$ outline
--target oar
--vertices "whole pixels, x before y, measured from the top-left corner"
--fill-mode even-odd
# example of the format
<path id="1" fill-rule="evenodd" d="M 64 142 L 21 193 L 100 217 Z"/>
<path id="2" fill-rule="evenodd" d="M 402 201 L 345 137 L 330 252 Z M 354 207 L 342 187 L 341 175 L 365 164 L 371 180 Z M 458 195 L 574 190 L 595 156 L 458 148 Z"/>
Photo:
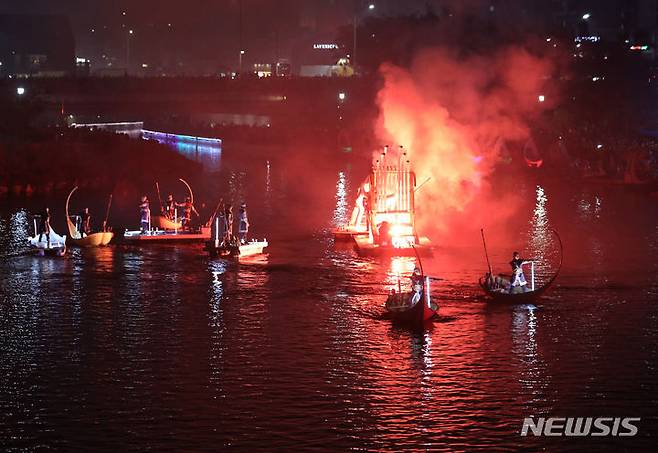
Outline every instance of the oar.
<path id="1" fill-rule="evenodd" d="M 207 223 L 207 225 L 211 225 L 213 221 L 213 220 L 216 216 L 219 209 L 223 202 L 223 198 L 220 198 L 220 200 L 212 214 Z"/>
<path id="2" fill-rule="evenodd" d="M 103 222 L 103 232 L 106 232 L 107 230 L 107 224 L 109 216 L 109 214 L 112 202 L 113 194 L 110 194 L 107 207 L 106 210 L 106 214 L 105 218 Z"/>
<path id="3" fill-rule="evenodd" d="M 481 233 L 484 247 L 485 254 L 489 270 L 489 274 L 491 277 L 493 276 L 492 267 L 490 263 L 490 262 L 487 249 L 485 237 L 483 229 L 481 229 Z"/>
<path id="4" fill-rule="evenodd" d="M 156 186 L 156 190 L 159 202 L 161 209 L 161 213 L 163 214 L 165 213 L 164 206 L 162 202 L 161 197 L 159 186 L 159 184 L 156 180 L 155 184 Z"/>

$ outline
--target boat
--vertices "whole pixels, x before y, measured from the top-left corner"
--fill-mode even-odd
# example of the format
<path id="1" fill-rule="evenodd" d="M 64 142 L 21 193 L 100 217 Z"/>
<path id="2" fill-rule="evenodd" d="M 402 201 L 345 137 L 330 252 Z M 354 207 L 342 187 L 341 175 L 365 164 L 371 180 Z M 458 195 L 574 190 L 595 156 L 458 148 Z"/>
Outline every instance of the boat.
<path id="1" fill-rule="evenodd" d="M 357 206 L 362 212 L 354 226 L 359 228 L 359 234 L 351 234 L 357 254 L 365 256 L 412 256 L 417 254 L 432 255 L 432 245 L 428 238 L 420 236 L 416 230 L 415 217 L 415 194 L 430 178 L 417 186 L 415 173 L 412 169 L 405 150 L 400 146 L 397 151 L 390 152 L 386 145 L 383 151 L 373 162 L 369 176 L 360 188 Z"/>
<path id="2" fill-rule="evenodd" d="M 389 317 L 396 323 L 402 324 L 416 328 L 423 328 L 427 321 L 438 315 L 439 306 L 432 301 L 430 293 L 430 277 L 425 275 L 422 269 L 422 262 L 419 255 L 417 254 L 418 261 L 420 266 L 423 284 L 416 284 L 411 292 L 402 292 L 400 283 L 398 279 L 398 291 L 392 290 L 388 296 L 385 304 L 385 308 Z"/>
<path id="3" fill-rule="evenodd" d="M 92 247 L 107 246 L 113 238 L 114 234 L 113 232 L 107 230 L 107 220 L 112 199 L 112 195 L 110 195 L 105 219 L 103 223 L 103 231 L 99 232 L 95 232 L 88 235 L 83 235 L 72 221 L 69 212 L 69 205 L 71 197 L 78 188 L 77 186 L 72 189 L 67 198 L 66 203 L 66 221 L 69 234 L 67 240 L 70 245 L 78 247 Z"/>
<path id="4" fill-rule="evenodd" d="M 159 184 L 160 183 L 156 182 L 156 189 L 162 215 L 153 216 L 152 221 L 152 225 L 154 228 L 166 230 L 174 230 L 176 231 L 182 229 L 182 221 L 178 216 L 178 212 L 177 207 L 174 211 L 174 218 L 172 219 L 166 216 L 160 193 Z M 194 195 L 190 185 L 183 179 L 179 177 L 179 179 L 186 187 L 190 198 L 193 204 L 194 202 Z"/>
<path id="5" fill-rule="evenodd" d="M 483 229 L 481 231 L 486 255 L 489 268 L 489 272 L 479 279 L 479 285 L 488 297 L 495 302 L 518 303 L 527 303 L 536 301 L 549 289 L 560 273 L 563 261 L 563 248 L 560 236 L 555 230 L 551 230 L 556 236 L 560 249 L 560 257 L 558 267 L 556 271 L 546 283 L 540 287 L 536 287 L 534 266 L 534 262 L 531 262 L 531 272 L 530 289 L 525 291 L 525 287 L 517 287 L 519 292 L 510 292 L 509 281 L 506 277 L 502 276 L 493 277 L 493 272 L 489 261 Z"/>
<path id="6" fill-rule="evenodd" d="M 38 233 L 36 217 L 33 219 L 35 236 L 29 237 L 28 240 L 28 244 L 33 251 L 39 256 L 55 256 L 60 257 L 66 255 L 66 236 L 61 236 L 56 233 L 52 227 L 50 229 L 50 244 L 48 244 L 45 234 L 40 237 Z"/>
<path id="7" fill-rule="evenodd" d="M 217 243 L 210 241 L 206 243 L 205 250 L 209 252 L 211 257 L 241 257 L 258 255 L 264 253 L 264 249 L 269 246 L 267 239 L 261 240 L 251 240 L 243 244 L 236 244 L 226 245 L 222 243 Z"/>
<path id="8" fill-rule="evenodd" d="M 203 225 L 197 228 L 190 230 L 184 230 L 180 222 L 176 219 L 173 221 L 164 216 L 156 216 L 149 219 L 149 227 L 147 231 L 125 229 L 123 236 L 123 241 L 129 243 L 138 243 L 142 244 L 153 243 L 177 243 L 206 242 L 211 239 L 211 226 L 215 218 L 221 202 L 220 202 L 208 221 Z M 191 201 L 194 202 L 194 196 L 190 186 L 183 178 L 178 179 L 187 187 Z M 156 182 L 156 187 L 159 200 L 160 198 L 159 186 Z"/>
<path id="9" fill-rule="evenodd" d="M 210 240 L 206 242 L 204 249 L 209 252 L 211 258 L 218 257 L 243 257 L 263 254 L 264 249 L 269 246 L 267 239 L 260 240 L 253 240 L 243 243 L 236 239 L 232 241 L 226 241 L 223 237 L 223 232 L 220 227 L 223 221 L 215 215 L 212 222 L 213 224 Z"/>

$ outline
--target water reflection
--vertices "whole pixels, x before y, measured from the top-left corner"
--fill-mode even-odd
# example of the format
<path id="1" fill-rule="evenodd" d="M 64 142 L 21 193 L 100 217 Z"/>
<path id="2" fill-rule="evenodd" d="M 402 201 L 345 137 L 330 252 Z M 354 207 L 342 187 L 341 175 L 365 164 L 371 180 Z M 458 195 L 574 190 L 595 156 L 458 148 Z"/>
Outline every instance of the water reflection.
<path id="1" fill-rule="evenodd" d="M 28 232 L 30 227 L 28 214 L 26 210 L 22 209 L 11 214 L 8 218 L 0 217 L 0 258 L 18 254 L 27 249 L 27 244 Z"/>
<path id="2" fill-rule="evenodd" d="M 333 226 L 338 227 L 342 225 L 346 225 L 349 219 L 348 217 L 349 213 L 348 191 L 347 180 L 345 172 L 341 171 L 338 174 L 338 180 L 336 184 L 336 192 L 335 196 L 336 204 L 333 217 Z"/>
<path id="3" fill-rule="evenodd" d="M 537 335 L 538 327 L 537 307 L 531 304 L 514 307 L 512 323 L 512 329 L 513 351 L 520 365 L 518 378 L 523 394 L 531 396 L 526 402 L 526 410 L 531 414 L 536 414 L 538 410 L 546 404 L 547 393 L 551 385 L 551 376 L 547 373 L 546 365 L 539 352 Z"/>

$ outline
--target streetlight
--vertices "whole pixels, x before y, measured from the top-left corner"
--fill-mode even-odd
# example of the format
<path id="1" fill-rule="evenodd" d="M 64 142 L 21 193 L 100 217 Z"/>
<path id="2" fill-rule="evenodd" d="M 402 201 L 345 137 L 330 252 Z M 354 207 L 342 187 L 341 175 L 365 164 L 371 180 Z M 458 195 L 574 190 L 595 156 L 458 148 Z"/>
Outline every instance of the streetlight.
<path id="1" fill-rule="evenodd" d="M 131 28 L 126 35 L 126 73 L 130 72 L 129 71 L 130 65 L 130 38 L 134 33 L 134 32 Z"/>
<path id="2" fill-rule="evenodd" d="M 589 13 L 585 13 L 582 17 L 583 20 L 588 20 L 591 16 L 591 14 Z"/>
<path id="3" fill-rule="evenodd" d="M 339 101 L 344 101 L 346 98 L 346 93 L 344 92 L 339 92 L 338 97 Z"/>
<path id="4" fill-rule="evenodd" d="M 25 89 L 24 87 L 17 87 L 16 92 L 18 96 L 20 96 L 24 95 L 26 90 Z"/>
<path id="5" fill-rule="evenodd" d="M 538 98 L 538 102 L 543 103 L 545 100 L 545 96 L 543 95 L 539 95 Z"/>
<path id="6" fill-rule="evenodd" d="M 245 50 L 241 49 L 239 53 L 239 73 L 242 74 L 242 65 L 243 57 L 245 54 L 246 53 Z"/>

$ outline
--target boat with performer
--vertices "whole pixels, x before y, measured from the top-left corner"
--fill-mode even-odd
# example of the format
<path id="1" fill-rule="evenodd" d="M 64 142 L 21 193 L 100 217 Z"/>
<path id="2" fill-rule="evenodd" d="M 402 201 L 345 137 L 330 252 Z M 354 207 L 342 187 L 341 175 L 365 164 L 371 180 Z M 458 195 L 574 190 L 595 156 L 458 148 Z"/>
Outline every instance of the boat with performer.
<path id="1" fill-rule="evenodd" d="M 173 206 L 167 206 L 163 203 L 158 182 L 156 182 L 155 185 L 159 203 L 160 205 L 160 214 L 152 217 L 152 226 L 157 229 L 162 230 L 181 230 L 183 227 L 182 220 L 178 214 L 178 210 L 174 201 Z M 183 179 L 179 177 L 179 181 L 185 185 L 191 202 L 194 203 L 194 195 L 190 185 Z M 167 200 L 168 205 L 171 200 Z"/>
<path id="2" fill-rule="evenodd" d="M 183 225 L 183 218 L 178 216 L 178 212 L 176 207 L 172 208 L 171 218 L 166 215 L 161 200 L 159 190 L 159 186 L 156 182 L 156 186 L 162 215 L 151 217 L 150 205 L 147 198 L 143 197 L 142 205 L 146 216 L 143 220 L 144 224 L 140 230 L 130 230 L 126 229 L 123 234 L 123 241 L 129 243 L 145 244 L 154 243 L 179 243 L 202 242 L 210 240 L 211 234 L 211 226 L 217 214 L 217 210 L 222 202 L 217 207 L 206 223 L 200 226 L 194 228 Z M 193 210 L 194 195 L 190 186 L 186 181 L 181 178 L 179 180 L 187 187 L 189 194 L 186 201 Z"/>
<path id="3" fill-rule="evenodd" d="M 52 227 L 49 227 L 49 234 L 39 232 L 37 220 L 41 216 L 34 216 L 33 218 L 34 236 L 28 237 L 28 244 L 32 251 L 39 256 L 55 256 L 60 257 L 66 255 L 66 236 L 61 236 L 56 233 Z"/>
<path id="4" fill-rule="evenodd" d="M 402 286 L 398 278 L 398 290 L 392 289 L 387 298 L 385 305 L 387 315 L 396 323 L 402 324 L 416 328 L 424 328 L 426 322 L 438 315 L 439 306 L 431 299 L 430 284 L 430 277 L 425 275 L 422 269 L 422 263 L 419 256 L 419 266 L 414 271 L 411 278 L 412 286 L 411 291 L 402 291 Z"/>
<path id="5" fill-rule="evenodd" d="M 359 211 L 356 217 L 355 227 L 359 227 L 358 234 L 351 234 L 357 251 L 360 255 L 371 256 L 397 256 L 432 255 L 432 246 L 430 240 L 419 235 L 416 229 L 415 212 L 415 194 L 429 179 L 417 186 L 416 177 L 403 146 L 391 152 L 386 145 L 383 152 L 374 159 L 369 176 L 360 188 L 356 207 Z M 365 222 L 365 232 L 361 231 Z"/>
<path id="6" fill-rule="evenodd" d="M 80 247 L 91 247 L 108 246 L 114 235 L 113 231 L 108 231 L 107 222 L 112 201 L 112 195 L 110 195 L 102 228 L 102 231 L 85 234 L 81 232 L 79 226 L 80 216 L 71 216 L 69 212 L 69 206 L 71 197 L 78 188 L 77 186 L 72 189 L 67 198 L 66 203 L 66 221 L 69 234 L 66 241 L 69 245 Z"/>
<path id="7" fill-rule="evenodd" d="M 534 261 L 522 261 L 519 266 L 520 272 L 522 272 L 522 265 L 530 265 L 530 282 L 525 282 L 525 276 L 522 285 L 513 285 L 514 274 L 511 278 L 501 274 L 495 276 L 490 263 L 483 229 L 481 231 L 489 272 L 479 279 L 479 285 L 488 297 L 495 302 L 522 303 L 534 302 L 546 292 L 557 278 L 560 272 L 563 261 L 563 248 L 560 236 L 555 230 L 552 230 L 556 237 L 559 245 L 559 263 L 556 271 L 541 286 L 537 286 L 536 279 L 535 265 Z"/>
<path id="8" fill-rule="evenodd" d="M 247 240 L 248 219 L 245 231 L 240 233 L 242 237 L 235 237 L 232 233 L 233 230 L 232 225 L 232 219 L 227 223 L 227 216 L 221 214 L 214 217 L 210 240 L 206 242 L 204 249 L 209 252 L 211 258 L 219 257 L 226 258 L 232 258 L 252 256 L 264 253 L 264 249 L 269 246 L 267 239 L 257 240 L 255 239 Z M 243 204 L 242 209 L 246 209 L 246 205 Z"/>

